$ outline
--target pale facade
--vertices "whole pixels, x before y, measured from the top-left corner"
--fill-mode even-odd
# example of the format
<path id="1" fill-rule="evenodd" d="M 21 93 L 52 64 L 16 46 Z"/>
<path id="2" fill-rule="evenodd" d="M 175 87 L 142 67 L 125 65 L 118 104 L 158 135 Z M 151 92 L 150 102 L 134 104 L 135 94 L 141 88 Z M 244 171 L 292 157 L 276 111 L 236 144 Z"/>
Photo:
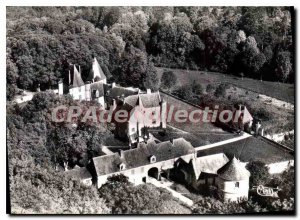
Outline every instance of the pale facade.
<path id="1" fill-rule="evenodd" d="M 166 129 L 166 113 L 167 109 L 166 101 L 162 100 L 159 92 L 152 92 L 148 88 L 147 93 L 140 93 L 123 98 L 119 107 L 120 108 L 116 107 L 116 110 L 125 110 L 129 116 L 127 122 L 116 122 L 117 131 L 118 137 L 129 139 L 129 145 L 135 144 L 144 141 L 148 138 L 150 129 Z"/>
<path id="2" fill-rule="evenodd" d="M 225 201 L 239 201 L 244 199 L 248 200 L 249 187 L 249 183 L 250 173 L 241 162 L 234 157 L 234 158 L 227 163 L 217 171 L 216 185 L 218 189 L 218 193 L 220 198 Z"/>
<path id="3" fill-rule="evenodd" d="M 105 107 L 104 94 L 104 86 L 107 82 L 106 77 L 103 72 L 96 58 L 94 58 L 92 66 L 92 81 L 83 82 L 81 75 L 80 66 L 78 71 L 77 67 L 73 64 L 72 67 L 69 72 L 68 77 L 68 93 L 72 96 L 74 100 L 85 101 L 89 101 L 93 100 L 97 102 L 102 106 Z M 65 94 L 64 93 L 63 83 L 61 80 L 58 84 L 58 93 L 61 95 Z"/>
<path id="4" fill-rule="evenodd" d="M 228 181 L 223 179 L 219 177 L 217 177 L 216 180 L 216 185 L 218 188 L 220 197 L 225 201 L 237 201 L 241 199 L 248 199 L 249 187 L 249 179 L 236 181 Z"/>

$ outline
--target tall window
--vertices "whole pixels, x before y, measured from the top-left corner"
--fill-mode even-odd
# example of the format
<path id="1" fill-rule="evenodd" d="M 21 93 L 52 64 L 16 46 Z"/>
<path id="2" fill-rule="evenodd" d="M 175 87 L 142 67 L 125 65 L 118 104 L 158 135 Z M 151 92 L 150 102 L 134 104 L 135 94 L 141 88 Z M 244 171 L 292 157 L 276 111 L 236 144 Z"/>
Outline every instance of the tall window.
<path id="1" fill-rule="evenodd" d="M 236 188 L 239 188 L 239 182 L 236 182 L 235 185 Z"/>

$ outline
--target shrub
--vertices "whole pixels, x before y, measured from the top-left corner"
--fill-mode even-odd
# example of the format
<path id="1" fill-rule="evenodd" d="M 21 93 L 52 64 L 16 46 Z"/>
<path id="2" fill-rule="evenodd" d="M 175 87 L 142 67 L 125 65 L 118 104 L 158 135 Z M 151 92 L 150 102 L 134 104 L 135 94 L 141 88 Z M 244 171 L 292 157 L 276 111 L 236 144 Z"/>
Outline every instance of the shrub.
<path id="1" fill-rule="evenodd" d="M 227 84 L 220 84 L 216 89 L 214 95 L 219 98 L 221 97 L 225 97 L 226 95 L 226 91 L 229 87 L 229 85 Z"/>
<path id="2" fill-rule="evenodd" d="M 265 163 L 258 161 L 252 161 L 247 164 L 247 168 L 251 174 L 250 179 L 250 186 L 265 185 L 270 178 L 269 171 L 268 173 L 268 168 Z"/>
<path id="3" fill-rule="evenodd" d="M 177 79 L 176 75 L 172 72 L 174 71 L 167 71 L 163 72 L 161 79 L 161 88 L 168 89 L 169 89 L 173 86 L 176 85 Z"/>
<path id="4" fill-rule="evenodd" d="M 211 84 L 208 84 L 206 88 L 206 92 L 209 93 L 215 90 L 215 86 Z"/>

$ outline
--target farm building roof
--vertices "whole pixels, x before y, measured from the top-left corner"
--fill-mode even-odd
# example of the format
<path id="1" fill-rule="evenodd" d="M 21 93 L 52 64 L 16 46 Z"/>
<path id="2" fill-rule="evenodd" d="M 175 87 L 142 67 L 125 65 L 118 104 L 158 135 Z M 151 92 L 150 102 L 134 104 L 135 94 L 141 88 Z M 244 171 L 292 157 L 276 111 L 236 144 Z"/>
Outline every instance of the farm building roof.
<path id="1" fill-rule="evenodd" d="M 116 153 L 109 155 L 102 156 L 93 158 L 95 169 L 98 176 L 114 173 L 120 171 L 119 165 L 122 163 L 126 165 L 126 169 L 134 168 L 146 165 L 150 163 L 150 157 L 154 155 L 156 158 L 156 162 L 158 162 L 180 157 L 194 152 L 193 146 L 188 142 L 182 138 L 180 138 L 173 140 L 173 143 L 169 141 L 158 143 L 156 143 L 153 141 L 146 144 L 144 143 L 139 144 L 137 148 L 124 151 L 120 153 Z"/>
<path id="2" fill-rule="evenodd" d="M 243 162 L 258 161 L 264 162 L 266 164 L 270 164 L 278 162 L 286 161 L 294 159 L 293 151 L 283 147 L 275 142 L 269 140 L 263 137 L 258 137 L 250 136 L 250 137 L 237 141 L 211 148 L 197 151 L 197 157 L 201 156 L 214 154 L 219 153 L 223 153 L 230 158 L 236 156 L 239 160 Z"/>
<path id="3" fill-rule="evenodd" d="M 121 97 L 123 96 L 124 98 L 129 96 L 134 95 L 138 93 L 138 89 L 134 90 L 135 89 L 129 88 L 116 86 L 110 89 L 108 89 L 107 97 L 108 95 L 111 98 L 115 99 L 116 98 Z"/>
<path id="4" fill-rule="evenodd" d="M 225 154 L 223 153 L 217 153 L 219 154 L 215 154 L 206 156 L 197 157 L 195 161 L 194 168 L 195 175 L 197 179 L 201 174 L 203 172 L 205 173 L 216 174 L 218 169 L 225 165 L 229 160 Z"/>
<path id="5" fill-rule="evenodd" d="M 143 106 L 146 108 L 154 107 L 158 107 L 160 104 L 161 99 L 160 96 L 159 92 L 155 92 L 153 93 L 147 94 L 149 93 L 143 94 L 139 94 L 139 96 Z"/>

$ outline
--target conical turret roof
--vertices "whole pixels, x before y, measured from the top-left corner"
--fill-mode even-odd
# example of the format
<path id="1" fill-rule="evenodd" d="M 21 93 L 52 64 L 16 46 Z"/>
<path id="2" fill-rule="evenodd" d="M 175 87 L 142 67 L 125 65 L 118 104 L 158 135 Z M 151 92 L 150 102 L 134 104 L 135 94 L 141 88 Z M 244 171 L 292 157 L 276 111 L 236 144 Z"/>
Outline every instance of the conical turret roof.
<path id="1" fill-rule="evenodd" d="M 239 160 L 238 161 L 235 157 L 227 163 L 217 171 L 218 176 L 223 179 L 229 181 L 236 181 L 245 180 L 249 178 L 250 176 L 250 172 L 241 164 Z"/>
<path id="2" fill-rule="evenodd" d="M 75 65 L 74 64 L 73 77 L 72 86 L 75 87 L 79 87 L 84 85 L 84 83 L 79 72 L 78 71 Z"/>
<path id="3" fill-rule="evenodd" d="M 98 80 L 102 80 L 107 78 L 106 77 L 103 71 L 96 58 L 94 58 L 92 66 L 92 79 L 95 80 L 96 76 Z"/>

